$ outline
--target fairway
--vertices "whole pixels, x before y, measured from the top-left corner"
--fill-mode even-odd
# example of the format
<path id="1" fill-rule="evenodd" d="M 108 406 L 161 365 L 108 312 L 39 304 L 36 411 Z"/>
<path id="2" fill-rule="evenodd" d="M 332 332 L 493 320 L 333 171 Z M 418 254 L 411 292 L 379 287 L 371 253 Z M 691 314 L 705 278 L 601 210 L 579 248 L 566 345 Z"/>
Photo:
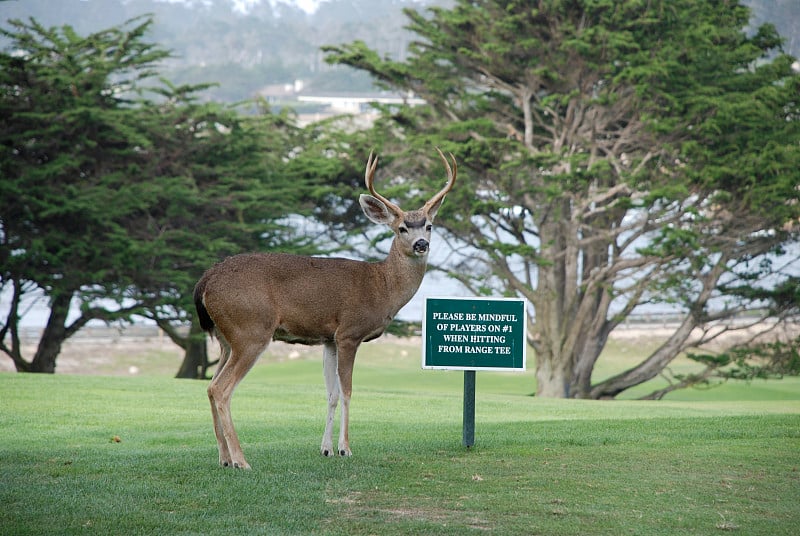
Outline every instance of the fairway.
<path id="1" fill-rule="evenodd" d="M 796 379 L 679 392 L 662 402 L 546 400 L 532 397 L 532 373 L 478 373 L 475 448 L 461 447 L 461 372 L 419 371 L 419 361 L 390 346 L 366 345 L 356 366 L 351 417 L 352 458 L 323 459 L 318 452 L 325 413 L 325 393 L 319 356 L 259 364 L 236 391 L 232 410 L 252 471 L 219 468 L 204 382 L 153 376 L 124 377 L 0 374 L 0 481 L 0 534 L 316 534 L 325 535 L 418 534 L 586 535 L 593 534 L 795 534 L 800 518 L 800 382 Z"/>

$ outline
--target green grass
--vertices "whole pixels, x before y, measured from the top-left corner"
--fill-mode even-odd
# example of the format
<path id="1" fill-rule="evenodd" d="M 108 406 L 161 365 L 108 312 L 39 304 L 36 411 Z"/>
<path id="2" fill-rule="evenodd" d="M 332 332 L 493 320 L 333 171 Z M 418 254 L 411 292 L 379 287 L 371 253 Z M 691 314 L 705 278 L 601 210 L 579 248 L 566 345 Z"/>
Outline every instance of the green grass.
<path id="1" fill-rule="evenodd" d="M 477 373 L 476 446 L 468 450 L 461 446 L 462 373 L 420 370 L 417 354 L 404 356 L 402 346 L 366 345 L 357 361 L 351 417 L 352 458 L 323 459 L 318 453 L 325 411 L 320 357 L 259 364 L 238 388 L 233 403 L 234 416 L 252 472 L 219 468 L 204 383 L 161 376 L 113 377 L 0 374 L 0 534 L 284 534 L 363 535 L 375 534 L 666 535 L 734 533 L 752 535 L 796 534 L 800 516 L 800 380 L 729 384 L 712 389 L 679 391 L 661 402 L 548 400 L 531 397 L 533 374 Z"/>

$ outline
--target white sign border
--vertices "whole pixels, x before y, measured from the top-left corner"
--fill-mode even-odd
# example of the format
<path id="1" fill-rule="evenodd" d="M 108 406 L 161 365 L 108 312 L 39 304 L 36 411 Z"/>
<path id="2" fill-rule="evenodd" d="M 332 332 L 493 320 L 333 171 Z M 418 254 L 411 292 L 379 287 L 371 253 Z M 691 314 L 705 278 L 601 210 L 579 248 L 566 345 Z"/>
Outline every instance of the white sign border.
<path id="1" fill-rule="evenodd" d="M 527 371 L 527 299 L 521 298 L 486 296 L 425 296 L 423 303 L 422 341 L 421 362 L 422 369 L 427 370 L 477 371 L 508 372 L 516 372 L 518 373 Z M 429 299 L 452 300 L 491 301 L 522 302 L 524 317 L 522 323 L 523 329 L 522 368 L 498 367 L 482 367 L 426 365 L 427 333 L 427 311 Z"/>

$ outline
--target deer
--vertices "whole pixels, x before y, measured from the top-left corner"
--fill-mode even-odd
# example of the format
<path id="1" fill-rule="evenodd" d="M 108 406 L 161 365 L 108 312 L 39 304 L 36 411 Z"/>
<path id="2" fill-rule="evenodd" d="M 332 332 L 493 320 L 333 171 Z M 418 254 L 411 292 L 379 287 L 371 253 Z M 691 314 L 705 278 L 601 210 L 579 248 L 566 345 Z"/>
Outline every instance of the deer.
<path id="1" fill-rule="evenodd" d="M 193 296 L 201 328 L 220 343 L 220 359 L 207 389 L 221 466 L 249 469 L 232 418 L 230 408 L 232 393 L 272 340 L 323 347 L 323 372 L 327 393 L 327 414 L 320 450 L 322 456 L 351 456 L 348 428 L 354 361 L 360 344 L 380 336 L 401 308 L 416 294 L 426 271 L 433 221 L 446 196 L 456 182 L 457 162 L 450 152 L 451 166 L 442 151 L 436 148 L 446 170 L 446 185 L 419 209 L 407 212 L 375 191 L 374 180 L 379 158 L 371 152 L 366 163 L 365 184 L 370 193 L 360 195 L 359 203 L 365 216 L 375 224 L 386 225 L 395 233 L 388 254 L 383 261 L 369 262 L 340 258 L 305 256 L 274 252 L 238 254 L 227 258 L 208 269 L 197 282 Z M 338 451 L 333 451 L 333 429 L 336 409 L 341 399 Z"/>

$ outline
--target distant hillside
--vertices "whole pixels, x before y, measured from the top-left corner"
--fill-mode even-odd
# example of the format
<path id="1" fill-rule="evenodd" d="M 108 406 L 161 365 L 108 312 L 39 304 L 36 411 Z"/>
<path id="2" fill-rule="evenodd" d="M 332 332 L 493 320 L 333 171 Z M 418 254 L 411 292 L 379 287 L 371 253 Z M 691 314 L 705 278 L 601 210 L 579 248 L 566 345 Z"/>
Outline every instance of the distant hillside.
<path id="1" fill-rule="evenodd" d="M 312 16 L 293 6 L 278 4 L 274 9 L 267 1 L 256 5 L 246 14 L 235 11 L 230 0 L 190 0 L 180 3 L 151 0 L 14 0 L 0 3 L 1 20 L 33 17 L 46 26 L 69 24 L 82 34 L 110 27 L 142 14 L 151 13 L 156 17 L 152 39 L 175 53 L 175 58 L 166 64 L 163 74 L 174 83 L 219 82 L 220 87 L 209 92 L 209 98 L 234 101 L 250 97 L 262 87 L 304 80 L 306 89 L 338 91 L 367 91 L 373 87 L 369 77 L 351 68 L 327 66 L 319 49 L 322 45 L 344 43 L 359 39 L 382 52 L 399 59 L 405 52 L 410 36 L 402 27 L 407 23 L 401 9 L 408 6 L 423 10 L 428 5 L 448 2 L 400 0 L 336 0 L 323 3 Z"/>
<path id="2" fill-rule="evenodd" d="M 46 26 L 69 24 L 82 34 L 110 27 L 145 13 L 152 13 L 156 19 L 152 39 L 175 53 L 175 57 L 166 64 L 162 74 L 175 83 L 219 82 L 220 86 L 208 92 L 208 98 L 230 102 L 248 98 L 265 87 L 292 83 L 301 79 L 307 91 L 362 92 L 372 89 L 370 77 L 349 68 L 327 65 L 319 49 L 321 45 L 347 43 L 359 38 L 380 52 L 401 59 L 413 35 L 404 30 L 406 19 L 402 12 L 404 6 L 422 10 L 431 5 L 450 5 L 454 0 L 327 0 L 311 15 L 293 6 L 265 1 L 255 4 L 246 14 L 236 11 L 232 0 L 186 0 L 182 3 L 159 0 L 0 0 L 0 20 L 34 17 Z M 770 20 L 787 39 L 787 51 L 800 56 L 800 0 L 748 0 L 754 11 L 754 24 Z"/>

